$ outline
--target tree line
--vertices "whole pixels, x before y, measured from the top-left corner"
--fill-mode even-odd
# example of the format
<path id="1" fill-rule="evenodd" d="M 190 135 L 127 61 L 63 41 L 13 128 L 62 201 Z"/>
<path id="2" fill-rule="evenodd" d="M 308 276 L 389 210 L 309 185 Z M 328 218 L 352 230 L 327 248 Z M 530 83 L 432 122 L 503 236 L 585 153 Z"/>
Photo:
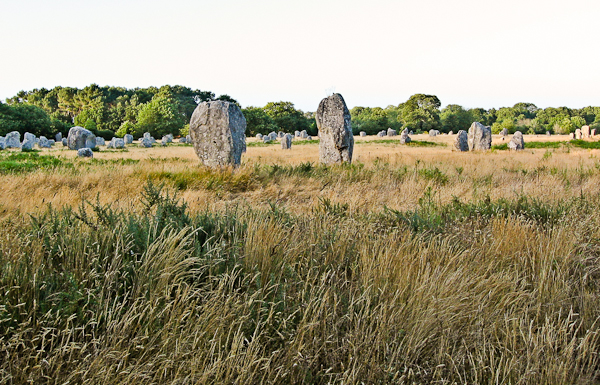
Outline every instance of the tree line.
<path id="1" fill-rule="evenodd" d="M 210 91 L 195 90 L 180 85 L 129 89 L 92 84 L 82 89 L 60 86 L 49 90 L 44 88 L 27 91 L 21 91 L 4 103 L 0 102 L 0 136 L 12 131 L 26 132 L 49 137 L 58 132 L 66 133 L 73 125 L 83 126 L 105 139 L 131 134 L 139 138 L 145 131 L 157 138 L 167 134 L 186 135 L 189 131 L 189 120 L 198 103 L 213 100 L 224 100 L 239 104 L 236 100 L 227 95 L 216 96 Z M 406 128 L 417 133 L 426 132 L 432 129 L 447 132 L 467 129 L 475 120 L 492 127 L 493 134 L 505 128 L 511 133 L 518 130 L 528 134 L 549 132 L 560 134 L 569 133 L 586 124 L 600 130 L 600 107 L 586 107 L 579 109 L 571 109 L 564 107 L 541 109 L 531 103 L 517 103 L 513 107 L 493 108 L 488 110 L 481 108 L 466 109 L 454 103 L 442 108 L 438 97 L 434 95 L 416 94 L 403 103 L 386 107 L 355 107 L 350 110 L 352 118 L 352 128 L 355 134 L 364 131 L 370 136 L 388 128 L 399 130 Z M 241 109 L 247 121 L 247 135 L 266 134 L 273 131 L 295 132 L 305 130 L 311 135 L 318 134 L 313 112 L 304 112 L 289 102 L 269 102 L 263 107 L 247 107 Z"/>

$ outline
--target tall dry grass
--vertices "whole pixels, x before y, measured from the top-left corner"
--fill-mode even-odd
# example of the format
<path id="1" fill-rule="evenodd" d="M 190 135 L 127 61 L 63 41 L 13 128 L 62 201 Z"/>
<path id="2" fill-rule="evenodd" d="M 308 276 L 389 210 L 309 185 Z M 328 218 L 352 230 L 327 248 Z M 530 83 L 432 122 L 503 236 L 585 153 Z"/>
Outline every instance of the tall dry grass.
<path id="1" fill-rule="evenodd" d="M 307 163 L 250 161 L 239 170 L 207 170 L 184 157 L 127 161 L 100 159 L 91 162 L 65 159 L 67 165 L 2 175 L 0 237 L 0 383 L 80 383 L 84 384 L 175 383 L 262 383 L 353 384 L 357 383 L 564 384 L 597 383 L 600 379 L 598 324 L 600 313 L 600 216 L 595 208 L 599 172 L 593 152 L 587 150 L 519 153 L 453 154 L 445 147 L 426 148 L 415 160 L 401 151 L 397 161 L 378 159 L 345 167 L 322 167 Z"/>

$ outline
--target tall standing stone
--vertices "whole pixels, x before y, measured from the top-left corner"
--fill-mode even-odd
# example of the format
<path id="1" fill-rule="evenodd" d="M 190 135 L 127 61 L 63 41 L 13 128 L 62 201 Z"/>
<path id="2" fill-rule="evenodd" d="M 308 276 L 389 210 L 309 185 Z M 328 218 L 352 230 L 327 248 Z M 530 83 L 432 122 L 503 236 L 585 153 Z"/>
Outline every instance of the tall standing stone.
<path id="1" fill-rule="evenodd" d="M 469 151 L 469 147 L 468 136 L 467 132 L 463 130 L 459 130 L 453 145 L 454 150 L 458 151 L 463 152 Z"/>
<path id="2" fill-rule="evenodd" d="M 190 133 L 196 154 L 205 165 L 212 167 L 216 167 L 228 165 L 239 165 L 241 161 L 241 155 L 246 149 L 245 135 L 246 127 L 246 119 L 237 105 L 233 103 L 218 100 L 218 101 L 203 102 L 197 106 L 191 118 L 190 125 Z"/>
<path id="3" fill-rule="evenodd" d="M 404 144 L 409 143 L 411 142 L 411 138 L 410 138 L 408 129 L 404 129 L 401 133 L 400 138 L 400 144 Z"/>
<path id="4" fill-rule="evenodd" d="M 74 150 L 78 150 L 82 148 L 94 148 L 96 145 L 96 138 L 94 134 L 90 131 L 84 128 L 79 126 L 75 126 L 70 129 L 68 134 L 67 141 L 69 149 Z"/>
<path id="5" fill-rule="evenodd" d="M 508 144 L 508 149 L 511 150 L 523 150 L 524 148 L 524 141 L 522 132 L 518 131 L 516 131 L 513 137 Z"/>
<path id="6" fill-rule="evenodd" d="M 322 100 L 319 105 L 316 115 L 316 121 L 320 139 L 319 146 L 319 160 L 321 163 L 328 164 L 346 162 L 350 163 L 352 159 L 354 141 L 351 126 L 351 116 L 342 95 L 336 93 Z"/>
<path id="7" fill-rule="evenodd" d="M 489 150 L 491 147 L 492 136 L 490 127 L 484 125 L 478 122 L 474 122 L 470 127 L 468 133 L 468 145 L 470 151 Z"/>
<path id="8" fill-rule="evenodd" d="M 282 149 L 291 149 L 292 143 L 292 138 L 293 138 L 291 134 L 285 134 L 281 139 L 281 145 Z"/>

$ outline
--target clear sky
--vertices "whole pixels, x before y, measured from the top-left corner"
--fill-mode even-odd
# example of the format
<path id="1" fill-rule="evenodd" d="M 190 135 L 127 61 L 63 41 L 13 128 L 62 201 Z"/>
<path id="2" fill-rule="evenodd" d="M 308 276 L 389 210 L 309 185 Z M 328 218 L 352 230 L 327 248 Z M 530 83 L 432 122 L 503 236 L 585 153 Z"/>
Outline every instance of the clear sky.
<path id="1" fill-rule="evenodd" d="M 349 107 L 398 105 L 414 93 L 436 94 L 443 103 L 485 108 L 511 106 L 518 102 L 533 102 L 539 107 L 562 106 L 577 108 L 589 105 L 600 106 L 599 36 L 600 0 L 373 0 L 369 1 L 315 0 L 169 0 L 95 0 L 4 0 L 0 8 L 0 100 L 13 96 L 20 90 L 58 86 L 83 87 L 92 83 L 130 88 L 179 84 L 220 94 L 229 94 L 244 106 L 262 106 L 271 101 L 290 101 L 304 111 L 315 111 L 320 100 L 333 90 L 343 95 Z"/>

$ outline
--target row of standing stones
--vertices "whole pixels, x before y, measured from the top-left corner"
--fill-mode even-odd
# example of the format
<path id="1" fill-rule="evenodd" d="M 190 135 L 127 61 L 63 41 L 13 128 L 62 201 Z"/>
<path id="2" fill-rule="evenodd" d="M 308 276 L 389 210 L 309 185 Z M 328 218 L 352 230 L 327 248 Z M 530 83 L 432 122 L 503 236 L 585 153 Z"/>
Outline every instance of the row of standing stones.
<path id="1" fill-rule="evenodd" d="M 245 133 L 246 129 L 246 120 L 238 105 L 223 101 L 202 102 L 195 110 L 190 120 L 190 135 L 179 140 L 183 143 L 192 143 L 196 153 L 204 165 L 212 167 L 219 167 L 227 165 L 240 165 L 242 153 L 246 151 Z M 354 140 L 351 128 L 351 117 L 343 97 L 339 94 L 334 94 L 321 101 L 316 113 L 316 121 L 319 132 L 319 161 L 324 164 L 350 163 L 352 159 Z M 467 131 L 461 130 L 457 133 L 453 149 L 459 151 L 485 151 L 491 148 L 492 135 L 490 127 L 475 121 Z M 78 151 L 78 156 L 93 157 L 92 149 L 105 144 L 104 139 L 98 138 L 90 131 L 82 127 L 71 127 L 67 138 L 63 138 L 61 133 L 57 134 L 56 141 L 60 141 L 70 149 Z M 41 147 L 51 147 L 55 141 L 27 133 L 22 144 L 19 132 L 11 132 L 4 138 L 0 136 L 0 148 L 20 147 L 24 150 L 31 149 L 36 143 Z M 257 134 L 257 139 L 267 142 L 281 139 L 282 149 L 290 149 L 294 138 L 313 139 L 304 131 L 296 131 L 294 137 L 290 134 L 272 132 L 268 135 Z M 113 138 L 106 147 L 118 149 L 133 143 L 133 136 L 128 134 L 123 138 Z M 512 150 L 522 150 L 524 146 L 523 134 L 517 130 L 507 147 Z M 571 135 L 574 140 L 594 136 L 596 130 L 590 130 L 589 126 L 584 126 Z M 156 141 L 148 132 L 139 139 L 141 147 L 152 147 Z M 412 131 L 405 129 L 400 133 L 400 143 L 410 143 Z M 379 137 L 397 135 L 397 131 L 390 128 L 378 133 Z M 173 136 L 169 134 L 162 138 L 161 145 L 165 146 L 173 141 Z M 438 130 L 429 130 L 429 136 L 441 135 Z M 365 132 L 360 132 L 361 137 L 367 136 Z M 501 135 L 507 136 L 506 128 Z"/>
<path id="2" fill-rule="evenodd" d="M 113 137 L 107 144 L 103 138 L 95 136 L 91 131 L 79 126 L 75 126 L 70 129 L 67 137 L 63 137 L 61 133 L 57 133 L 54 140 L 41 136 L 37 138 L 32 133 L 25 133 L 21 143 L 21 133 L 15 131 L 7 134 L 6 137 L 0 137 L 0 151 L 9 148 L 19 148 L 23 151 L 32 150 L 36 144 L 40 148 L 51 148 L 55 143 L 60 142 L 63 146 L 73 150 L 77 150 L 80 157 L 93 157 L 93 149 L 101 146 L 105 146 L 109 149 L 124 149 L 128 144 L 132 144 L 134 139 L 132 135 L 127 134 L 122 138 Z M 156 140 L 149 133 L 145 133 L 139 140 L 142 147 L 152 147 Z M 174 139 L 172 135 L 168 134 L 162 138 L 161 145 L 165 147 L 168 143 L 172 143 Z M 179 143 L 190 143 L 192 139 L 189 136 L 179 139 Z"/>

